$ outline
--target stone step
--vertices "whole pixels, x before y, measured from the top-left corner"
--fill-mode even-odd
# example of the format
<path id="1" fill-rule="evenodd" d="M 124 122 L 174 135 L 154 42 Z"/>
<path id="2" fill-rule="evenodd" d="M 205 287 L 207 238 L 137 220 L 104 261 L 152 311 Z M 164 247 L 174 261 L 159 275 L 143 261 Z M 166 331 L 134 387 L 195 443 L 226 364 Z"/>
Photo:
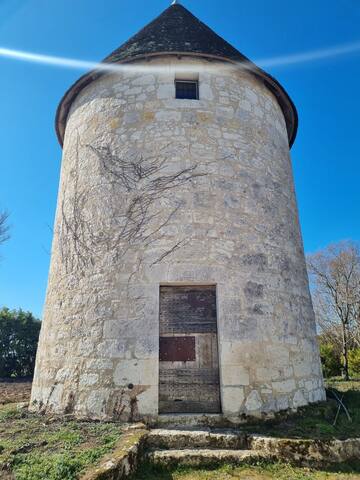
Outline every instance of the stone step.
<path id="1" fill-rule="evenodd" d="M 155 450 L 147 452 L 147 460 L 155 465 L 168 466 L 180 465 L 197 466 L 205 466 L 228 463 L 233 464 L 240 464 L 244 462 L 255 462 L 265 458 L 265 454 L 259 451 L 253 450 L 236 450 L 214 449 L 187 449 L 177 450 L 174 449 L 170 450 Z"/>
<path id="2" fill-rule="evenodd" d="M 193 448 L 221 449 L 230 450 L 238 450 L 247 448 L 247 438 L 245 434 L 229 430 L 217 430 L 203 429 L 195 430 L 173 429 L 152 429 L 147 438 L 147 444 L 150 448 L 171 449 L 177 449 L 177 450 Z"/>
<path id="3" fill-rule="evenodd" d="M 230 419 L 226 418 L 221 414 L 160 414 L 154 423 L 149 425 L 153 428 L 161 427 L 166 428 L 178 428 L 187 427 L 191 428 L 202 427 L 227 428 L 231 428 L 232 426 Z M 239 417 L 237 417 L 234 426 L 239 425 Z"/>

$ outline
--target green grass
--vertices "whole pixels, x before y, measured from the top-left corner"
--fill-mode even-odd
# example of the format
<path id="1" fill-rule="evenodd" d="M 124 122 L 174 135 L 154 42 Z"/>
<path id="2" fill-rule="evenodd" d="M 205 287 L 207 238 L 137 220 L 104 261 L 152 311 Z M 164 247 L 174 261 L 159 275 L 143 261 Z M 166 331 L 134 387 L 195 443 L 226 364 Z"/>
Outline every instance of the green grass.
<path id="1" fill-rule="evenodd" d="M 76 480 L 84 469 L 96 463 L 105 455 L 113 450 L 122 433 L 119 424 L 68 421 L 31 414 L 24 409 L 20 410 L 12 404 L 0 406 L 0 478 L 9 478 L 12 473 L 17 480 Z M 346 382 L 334 380 L 327 385 L 337 391 L 350 411 L 353 422 L 349 422 L 344 412 L 340 412 L 335 427 L 333 424 L 337 410 L 337 402 L 333 400 L 302 408 L 298 413 L 286 418 L 280 415 L 274 420 L 266 423 L 257 423 L 241 426 L 242 431 L 291 438 L 323 439 L 360 437 L 360 382 Z M 297 468 L 282 463 L 264 464 L 233 467 L 226 465 L 220 468 L 208 469 L 193 469 L 159 470 L 144 464 L 134 478 L 138 480 L 182 480 L 245 479 L 312 480 L 334 479 L 341 480 L 360 479 L 360 467 L 348 464 L 334 467 L 335 471 L 319 471 Z"/>
<path id="2" fill-rule="evenodd" d="M 329 439 L 337 438 L 342 439 L 353 437 L 360 437 L 360 381 L 347 382 L 336 380 L 328 381 L 327 384 L 329 395 L 329 401 L 300 408 L 296 414 L 288 416 L 277 415 L 275 419 L 264 423 L 259 422 L 246 425 L 240 429 L 246 432 L 258 433 L 275 436 L 290 438 Z M 349 411 L 352 420 L 350 423 L 343 409 L 340 411 L 335 426 L 334 423 L 338 408 L 338 403 L 332 397 L 331 390 L 335 391 L 345 404 Z"/>
<path id="3" fill-rule="evenodd" d="M 75 480 L 84 469 L 100 460 L 104 455 L 113 450 L 122 433 L 119 423 L 103 423 L 64 421 L 31 414 L 24 410 L 19 410 L 11 404 L 0 408 L 0 478 L 6 474 L 13 474 L 16 480 Z"/>
<path id="4" fill-rule="evenodd" d="M 333 480 L 360 480 L 360 465 L 343 464 L 337 465 L 327 470 L 318 470 L 307 468 L 294 467 L 289 464 L 280 462 L 274 463 L 261 462 L 253 465 L 245 464 L 240 466 L 224 465 L 220 467 L 204 468 L 184 467 L 170 470 L 165 468 L 157 467 L 147 464 L 143 464 L 131 480 L 234 480 L 238 479 L 247 480 Z"/>

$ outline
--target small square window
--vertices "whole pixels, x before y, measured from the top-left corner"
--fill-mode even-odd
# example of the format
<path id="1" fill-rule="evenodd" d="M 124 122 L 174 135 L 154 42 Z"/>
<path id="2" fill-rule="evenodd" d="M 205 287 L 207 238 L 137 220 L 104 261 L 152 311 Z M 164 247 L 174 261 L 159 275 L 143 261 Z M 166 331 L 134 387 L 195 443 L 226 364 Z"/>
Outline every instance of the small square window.
<path id="1" fill-rule="evenodd" d="M 184 81 L 186 80 L 178 81 L 176 79 L 175 83 L 176 89 L 176 99 L 187 99 L 198 100 L 199 98 L 199 94 L 198 81 Z"/>

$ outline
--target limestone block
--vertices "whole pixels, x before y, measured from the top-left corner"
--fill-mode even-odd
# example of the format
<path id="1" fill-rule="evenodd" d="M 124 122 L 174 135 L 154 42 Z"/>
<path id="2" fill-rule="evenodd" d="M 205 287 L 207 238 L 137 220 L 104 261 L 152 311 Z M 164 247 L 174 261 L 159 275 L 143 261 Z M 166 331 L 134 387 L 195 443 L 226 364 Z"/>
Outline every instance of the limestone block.
<path id="1" fill-rule="evenodd" d="M 245 396 L 244 393 L 244 389 L 240 387 L 229 387 L 227 386 L 222 388 L 222 406 L 224 414 L 238 414 L 240 411 L 244 401 Z"/>
<path id="2" fill-rule="evenodd" d="M 305 389 L 309 391 L 314 390 L 317 388 L 318 384 L 316 379 L 309 379 L 304 382 Z"/>
<path id="3" fill-rule="evenodd" d="M 272 382 L 272 386 L 274 391 L 280 393 L 289 393 L 295 390 L 296 386 L 295 381 L 294 379 L 288 379 L 290 380 Z"/>
<path id="4" fill-rule="evenodd" d="M 120 340 L 113 339 L 111 340 L 105 340 L 101 342 L 97 345 L 96 352 L 99 357 L 107 359 L 107 358 L 111 358 L 115 359 L 120 358 L 125 358 L 126 346 L 124 342 Z"/>
<path id="5" fill-rule="evenodd" d="M 89 370 L 101 371 L 102 370 L 111 370 L 113 367 L 113 361 L 109 359 L 99 359 L 95 358 L 97 359 L 90 359 L 86 361 L 86 369 Z"/>
<path id="6" fill-rule="evenodd" d="M 180 121 L 181 116 L 181 112 L 175 111 L 165 110 L 164 110 L 157 112 L 155 115 L 156 120 L 162 122 L 173 122 Z"/>
<path id="7" fill-rule="evenodd" d="M 309 393 L 309 400 L 312 404 L 313 403 L 326 400 L 326 395 L 324 389 L 320 388 L 322 389 L 317 389 L 310 392 Z"/>
<path id="8" fill-rule="evenodd" d="M 140 116 L 139 112 L 133 111 L 131 112 L 126 112 L 124 115 L 123 121 L 125 125 L 129 125 L 137 123 L 140 121 Z"/>
<path id="9" fill-rule="evenodd" d="M 311 368 L 311 363 L 308 361 L 304 361 L 302 362 L 298 362 L 294 363 L 294 372 L 297 377 L 307 377 L 311 375 L 312 367 Z"/>
<path id="10" fill-rule="evenodd" d="M 248 396 L 247 396 L 245 404 L 246 409 L 248 412 L 252 412 L 257 411 L 261 409 L 263 403 L 259 394 L 256 390 L 252 390 Z"/>
<path id="11" fill-rule="evenodd" d="M 262 116 L 263 118 L 264 114 L 263 109 L 257 106 L 255 106 L 253 110 L 255 115 L 261 118 Z"/>
<path id="12" fill-rule="evenodd" d="M 203 122 L 209 123 L 213 118 L 213 112 L 209 111 L 200 111 L 196 112 L 192 112 L 195 113 L 196 117 L 200 122 L 205 123 Z M 219 134 L 218 130 L 215 131 Z M 209 130 L 209 135 L 211 135 L 210 132 Z M 209 129 L 210 131 L 210 128 Z"/>
<path id="13" fill-rule="evenodd" d="M 199 96 L 201 100 L 207 100 L 212 101 L 214 98 L 213 92 L 211 86 L 205 83 L 201 82 L 200 85 L 200 89 Z"/>
<path id="14" fill-rule="evenodd" d="M 134 88 L 129 88 L 124 91 L 124 95 L 137 95 L 141 93 L 141 88 L 137 87 L 132 87 Z"/>
<path id="15" fill-rule="evenodd" d="M 81 338 L 77 344 L 77 353 L 79 356 L 88 355 L 90 356 L 95 350 L 95 346 L 94 344 L 97 340 L 93 338 L 85 339 L 87 338 Z"/>
<path id="16" fill-rule="evenodd" d="M 265 381 L 266 382 L 272 381 L 273 380 L 277 380 L 281 378 L 281 370 L 276 368 L 271 367 L 273 366 L 269 366 L 267 367 L 260 367 L 256 368 L 256 379 L 261 382 Z"/>
<path id="17" fill-rule="evenodd" d="M 92 386 L 98 383 L 99 377 L 99 375 L 94 373 L 85 373 L 80 376 L 80 378 L 79 382 L 81 386 L 86 387 Z"/>
<path id="18" fill-rule="evenodd" d="M 43 385 L 37 385 L 33 384 L 32 389 L 30 405 L 30 410 L 33 411 L 37 411 L 35 410 L 40 409 L 46 404 L 50 398 L 51 388 Z"/>
<path id="19" fill-rule="evenodd" d="M 297 390 L 299 391 L 296 391 L 294 396 L 293 399 L 293 407 L 296 408 L 303 406 L 307 404 L 307 400 L 301 390 Z"/>
<path id="20" fill-rule="evenodd" d="M 267 355 L 271 358 L 272 363 L 278 367 L 284 367 L 288 366 L 290 361 L 289 356 L 289 350 L 285 347 L 280 344 L 275 344 L 277 345 L 271 345 L 266 348 Z"/>
<path id="21" fill-rule="evenodd" d="M 147 359 L 153 357 L 157 358 L 156 352 L 158 351 L 159 347 L 159 336 L 153 336 L 148 335 L 147 337 L 140 337 L 133 339 L 133 343 L 135 346 L 134 350 L 134 354 L 135 358 L 140 359 Z"/>
<path id="22" fill-rule="evenodd" d="M 128 360 L 121 360 L 117 365 L 114 372 L 114 384 L 118 386 L 124 386 L 129 384 L 138 385 L 158 385 L 158 359 L 139 360 L 137 359 L 130 359 Z"/>
<path id="23" fill-rule="evenodd" d="M 160 84 L 157 90 L 157 98 L 160 99 L 167 99 L 174 98 L 175 96 L 175 88 L 174 84 Z"/>
<path id="24" fill-rule="evenodd" d="M 243 367 L 239 365 L 229 365 L 223 364 L 221 369 L 222 379 L 222 383 L 225 385 L 234 386 L 245 385 L 249 385 L 249 374 L 247 370 Z"/>
<path id="25" fill-rule="evenodd" d="M 58 408 L 58 405 L 61 405 L 61 402 L 64 389 L 64 385 L 62 384 L 56 384 L 50 391 L 49 403 L 51 404 L 52 408 Z"/>
<path id="26" fill-rule="evenodd" d="M 290 404 L 289 403 L 289 397 L 285 395 L 281 395 L 281 396 L 276 397 L 276 409 L 279 411 L 285 410 L 289 409 Z"/>
<path id="27" fill-rule="evenodd" d="M 104 328 L 103 339 L 114 339 L 126 337 L 130 337 L 134 338 L 138 335 L 141 335 L 146 329 L 151 322 L 151 318 L 153 317 L 152 306 L 148 305 L 143 307 L 141 305 L 135 306 L 134 304 L 134 311 L 129 313 L 129 318 L 117 320 L 104 321 Z M 135 316 L 140 318 L 131 318 L 131 316 Z"/>
<path id="28" fill-rule="evenodd" d="M 258 95 L 251 89 L 246 87 L 245 94 L 247 98 L 251 103 L 253 105 L 257 104 L 258 102 Z"/>
<path id="29" fill-rule="evenodd" d="M 56 382 L 63 382 L 66 380 L 71 378 L 74 372 L 73 373 L 73 369 L 69 368 L 62 368 L 57 371 L 55 379 Z"/>
<path id="30" fill-rule="evenodd" d="M 302 339 L 301 342 L 301 351 L 304 352 L 316 353 L 318 349 L 318 347 L 316 341 L 307 339 Z"/>
<path id="31" fill-rule="evenodd" d="M 87 409 L 91 414 L 92 416 L 96 416 L 103 417 L 105 414 L 105 407 L 108 401 L 111 392 L 107 389 L 92 389 L 86 399 L 85 405 Z"/>
<path id="32" fill-rule="evenodd" d="M 234 109 L 231 107 L 217 107 L 216 112 L 217 116 L 220 118 L 228 119 L 232 119 L 234 115 Z"/>
<path id="33" fill-rule="evenodd" d="M 191 124 L 195 124 L 197 121 L 197 117 L 196 112 L 190 111 L 183 111 L 182 114 L 182 121 Z"/>
<path id="34" fill-rule="evenodd" d="M 132 80 L 132 84 L 138 86 L 143 86 L 154 85 L 155 83 L 155 76 L 150 74 L 141 76 L 135 78 Z"/>
<path id="35" fill-rule="evenodd" d="M 158 415 L 158 386 L 149 386 L 141 393 L 137 397 L 137 406 L 139 414 L 152 415 Z"/>
<path id="36" fill-rule="evenodd" d="M 143 114 L 143 120 L 146 121 L 150 121 L 154 120 L 155 116 L 155 113 L 152 111 L 144 111 Z"/>

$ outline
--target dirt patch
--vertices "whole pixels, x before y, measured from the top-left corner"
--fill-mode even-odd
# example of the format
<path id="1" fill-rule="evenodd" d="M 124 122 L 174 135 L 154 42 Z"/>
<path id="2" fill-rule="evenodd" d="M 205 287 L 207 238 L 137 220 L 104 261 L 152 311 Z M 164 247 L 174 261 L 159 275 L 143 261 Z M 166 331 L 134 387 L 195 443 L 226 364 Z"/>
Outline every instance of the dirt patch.
<path id="1" fill-rule="evenodd" d="M 15 380 L 4 379 L 0 379 L 0 405 L 4 405 L 12 403 L 28 402 L 30 399 L 32 380 L 28 378 Z"/>

